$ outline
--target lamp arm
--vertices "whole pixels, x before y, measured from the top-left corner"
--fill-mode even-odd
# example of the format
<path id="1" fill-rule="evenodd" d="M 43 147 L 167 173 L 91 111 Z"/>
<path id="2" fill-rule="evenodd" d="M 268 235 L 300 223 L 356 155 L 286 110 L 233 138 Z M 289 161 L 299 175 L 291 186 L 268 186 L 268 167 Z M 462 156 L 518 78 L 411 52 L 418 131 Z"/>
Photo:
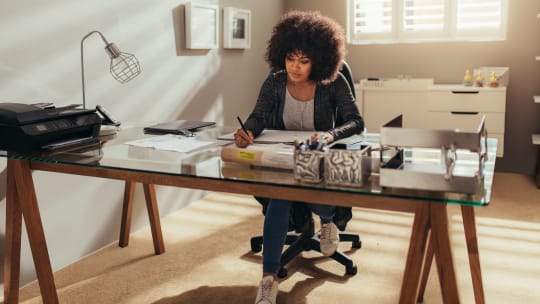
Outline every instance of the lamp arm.
<path id="1" fill-rule="evenodd" d="M 102 33 L 96 30 L 94 30 L 89 33 L 83 37 L 80 44 L 81 64 L 82 85 L 83 108 L 84 109 L 86 109 L 85 102 L 85 80 L 84 65 L 83 46 L 84 40 L 90 36 L 95 33 L 99 34 L 102 39 L 107 46 L 109 43 Z"/>
<path id="2" fill-rule="evenodd" d="M 140 74 L 140 67 L 138 61 L 134 55 L 120 52 L 114 43 L 109 43 L 102 33 L 96 30 L 94 30 L 83 37 L 80 44 L 81 64 L 82 92 L 83 104 L 83 108 L 86 109 L 85 90 L 84 56 L 84 46 L 83 46 L 85 39 L 95 33 L 99 34 L 105 44 L 105 49 L 111 60 L 110 71 L 113 77 L 119 82 L 124 83 L 130 80 Z"/>

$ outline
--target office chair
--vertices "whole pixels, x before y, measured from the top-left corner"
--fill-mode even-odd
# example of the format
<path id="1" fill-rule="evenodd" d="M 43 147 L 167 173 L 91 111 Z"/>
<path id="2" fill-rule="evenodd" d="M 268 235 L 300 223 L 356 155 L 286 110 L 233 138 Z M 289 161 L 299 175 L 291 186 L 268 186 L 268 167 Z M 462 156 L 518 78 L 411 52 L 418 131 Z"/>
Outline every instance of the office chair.
<path id="1" fill-rule="evenodd" d="M 291 212 L 289 224 L 289 231 L 295 230 L 295 233 L 288 232 L 286 239 L 285 244 L 289 246 L 281 255 L 281 267 L 278 273 L 278 278 L 283 278 L 287 276 L 286 264 L 303 251 L 308 251 L 312 250 L 320 252 L 320 233 L 315 231 L 314 219 L 310 209 L 301 203 L 294 203 L 291 208 Z M 351 242 L 352 248 L 361 248 L 361 242 L 358 234 L 345 233 L 344 231 L 347 223 L 352 217 L 351 207 L 343 207 L 337 206 L 335 217 L 339 231 L 339 242 Z M 339 249 L 330 257 L 341 264 L 346 267 L 346 274 L 354 276 L 357 272 L 357 267 L 352 260 Z M 355 97 L 354 85 L 351 70 L 347 63 L 343 61 L 343 66 L 340 72 L 344 75 L 348 82 Z M 251 238 L 251 248 L 252 252 L 259 252 L 262 250 L 263 236 L 256 236 Z M 263 213 L 264 213 L 268 199 L 255 197 L 263 206 Z"/>

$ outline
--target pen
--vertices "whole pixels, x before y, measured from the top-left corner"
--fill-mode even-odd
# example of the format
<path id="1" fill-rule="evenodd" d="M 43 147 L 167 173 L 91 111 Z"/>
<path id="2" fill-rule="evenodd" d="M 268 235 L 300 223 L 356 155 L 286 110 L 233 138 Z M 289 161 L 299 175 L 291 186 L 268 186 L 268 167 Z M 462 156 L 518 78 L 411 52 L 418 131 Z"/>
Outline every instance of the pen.
<path id="1" fill-rule="evenodd" d="M 237 118 L 237 119 L 242 129 L 246 135 L 250 135 L 249 134 L 245 128 L 245 127 L 242 121 L 238 115 Z"/>

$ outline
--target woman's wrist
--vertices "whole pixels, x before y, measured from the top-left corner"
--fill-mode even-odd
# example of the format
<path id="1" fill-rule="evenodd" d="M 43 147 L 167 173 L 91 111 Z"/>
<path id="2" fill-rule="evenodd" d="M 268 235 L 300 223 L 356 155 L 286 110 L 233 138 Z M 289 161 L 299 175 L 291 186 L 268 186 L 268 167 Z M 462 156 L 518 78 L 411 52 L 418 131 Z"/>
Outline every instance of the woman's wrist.
<path id="1" fill-rule="evenodd" d="M 328 132 L 327 132 L 323 135 L 323 139 L 324 139 L 326 144 L 328 144 L 332 143 L 335 139 L 332 133 Z"/>

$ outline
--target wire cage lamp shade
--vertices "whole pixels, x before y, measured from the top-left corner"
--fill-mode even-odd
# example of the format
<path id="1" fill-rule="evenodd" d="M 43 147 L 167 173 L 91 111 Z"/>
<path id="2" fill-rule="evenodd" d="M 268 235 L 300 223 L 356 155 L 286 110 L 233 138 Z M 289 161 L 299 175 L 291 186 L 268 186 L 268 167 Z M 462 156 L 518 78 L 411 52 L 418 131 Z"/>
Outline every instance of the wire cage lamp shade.
<path id="1" fill-rule="evenodd" d="M 92 31 L 83 37 L 81 41 L 81 66 L 82 82 L 83 104 L 83 108 L 86 108 L 85 101 L 85 86 L 83 44 L 85 39 L 95 33 L 99 34 L 105 44 L 105 49 L 110 58 L 110 72 L 113 77 L 122 84 L 127 82 L 139 75 L 141 71 L 139 63 L 137 59 L 133 54 L 121 52 L 113 42 L 109 43 L 102 33 L 98 31 Z"/>
<path id="2" fill-rule="evenodd" d="M 110 70 L 111 75 L 118 81 L 122 83 L 126 83 L 135 77 L 140 74 L 140 66 L 138 61 L 136 57 L 132 54 L 121 52 L 119 50 L 114 43 L 109 43 L 105 48 L 111 59 Z"/>

